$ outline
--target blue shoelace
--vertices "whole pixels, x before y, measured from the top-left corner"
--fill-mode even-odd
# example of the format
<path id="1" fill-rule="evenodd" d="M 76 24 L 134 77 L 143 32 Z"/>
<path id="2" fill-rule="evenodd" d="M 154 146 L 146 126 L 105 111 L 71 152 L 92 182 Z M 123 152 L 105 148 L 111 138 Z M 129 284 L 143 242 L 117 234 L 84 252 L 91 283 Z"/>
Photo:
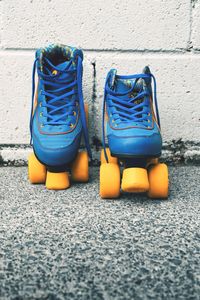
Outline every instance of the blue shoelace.
<path id="1" fill-rule="evenodd" d="M 145 113 L 145 100 L 138 104 L 134 102 L 145 97 L 150 95 L 147 91 L 140 90 L 135 97 L 129 97 L 128 95 L 133 92 L 139 79 L 149 79 L 153 78 L 154 90 L 154 94 L 153 101 L 155 105 L 156 117 L 159 128 L 160 126 L 160 120 L 157 99 L 156 84 L 156 80 L 153 74 L 139 74 L 127 76 L 116 75 L 117 79 L 136 79 L 133 85 L 130 89 L 125 92 L 116 92 L 110 88 L 108 82 L 110 77 L 107 77 L 104 92 L 102 122 L 102 142 L 104 151 L 104 155 L 108 164 L 108 157 L 106 152 L 105 131 L 105 118 L 106 104 L 106 100 L 107 94 L 111 102 L 114 109 L 112 115 L 118 123 L 123 122 L 130 122 L 130 121 L 138 123 L 146 121 L 147 113 Z M 119 96 L 126 96 L 128 97 L 124 99 Z"/>
<path id="2" fill-rule="evenodd" d="M 80 115 L 82 123 L 85 143 L 86 148 L 89 156 L 92 158 L 92 155 L 89 143 L 89 139 L 86 119 L 84 107 L 84 103 L 82 91 L 82 74 L 83 70 L 82 65 L 82 60 L 80 56 L 78 56 L 77 67 L 70 70 L 70 66 L 72 65 L 72 59 L 69 63 L 65 70 L 61 70 L 52 64 L 49 60 L 45 58 L 45 62 L 56 71 L 60 73 L 65 73 L 66 75 L 70 75 L 74 74 L 74 76 L 67 76 L 67 78 L 62 79 L 55 76 L 46 68 L 46 72 L 49 74 L 45 74 L 38 69 L 38 75 L 43 84 L 49 88 L 42 92 L 48 100 L 43 102 L 42 106 L 47 108 L 47 112 L 45 116 L 48 120 L 43 125 L 69 125 L 70 118 L 66 118 L 73 114 L 73 109 L 77 103 L 73 100 L 71 96 L 76 94 L 78 95 L 80 110 Z M 32 100 L 30 120 L 30 124 L 31 144 L 32 142 L 32 133 L 33 111 L 34 104 L 35 86 L 35 75 L 38 58 L 36 58 L 34 62 L 32 76 Z M 59 111 L 59 114 L 55 113 Z M 68 98 L 71 97 L 71 99 Z M 69 119 L 69 121 L 66 120 Z"/>

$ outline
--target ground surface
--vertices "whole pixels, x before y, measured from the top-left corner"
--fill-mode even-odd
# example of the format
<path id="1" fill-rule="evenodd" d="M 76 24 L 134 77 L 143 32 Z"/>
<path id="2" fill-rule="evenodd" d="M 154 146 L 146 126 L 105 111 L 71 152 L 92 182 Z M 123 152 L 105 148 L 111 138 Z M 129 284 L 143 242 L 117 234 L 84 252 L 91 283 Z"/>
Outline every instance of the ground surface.
<path id="1" fill-rule="evenodd" d="M 200 299 L 200 235 L 199 231 L 200 201 L 200 167 L 170 167 L 171 189 L 171 195 L 168 201 L 152 201 L 143 196 L 124 195 L 118 200 L 107 201 L 99 199 L 98 192 L 98 169 L 92 169 L 92 178 L 89 184 L 83 185 L 77 184 L 68 190 L 56 192 L 45 190 L 44 186 L 32 186 L 28 183 L 26 168 L 0 168 L 0 210 L 1 214 L 0 229 L 0 299 L 151 299 Z"/>

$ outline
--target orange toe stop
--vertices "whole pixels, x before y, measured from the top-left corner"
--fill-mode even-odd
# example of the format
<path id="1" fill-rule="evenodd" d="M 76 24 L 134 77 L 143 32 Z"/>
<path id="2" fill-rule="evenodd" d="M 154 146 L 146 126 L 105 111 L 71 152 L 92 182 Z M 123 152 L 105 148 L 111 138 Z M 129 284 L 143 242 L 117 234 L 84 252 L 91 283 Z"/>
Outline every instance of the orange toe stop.
<path id="1" fill-rule="evenodd" d="M 61 190 L 69 188 L 70 186 L 69 176 L 67 172 L 65 172 L 55 173 L 47 171 L 46 186 L 47 189 L 52 190 Z"/>
<path id="2" fill-rule="evenodd" d="M 149 188 L 149 184 L 147 170 L 143 168 L 137 168 L 133 167 L 135 168 L 130 168 L 124 169 L 122 179 L 122 184 L 121 186 L 123 191 L 132 193 L 136 192 L 134 193 L 146 192 Z"/>

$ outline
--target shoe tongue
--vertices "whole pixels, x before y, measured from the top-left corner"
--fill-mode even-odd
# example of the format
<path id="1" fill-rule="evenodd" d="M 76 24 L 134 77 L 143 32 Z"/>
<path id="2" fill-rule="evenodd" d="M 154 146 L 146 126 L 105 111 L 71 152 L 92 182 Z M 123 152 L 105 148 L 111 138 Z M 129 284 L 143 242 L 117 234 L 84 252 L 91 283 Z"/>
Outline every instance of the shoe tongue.
<path id="1" fill-rule="evenodd" d="M 52 67 L 51 74 L 53 75 L 57 75 L 59 73 L 59 69 L 61 71 L 64 71 L 69 65 L 69 61 L 64 61 L 66 62 L 63 62 L 57 65 L 55 65 L 56 69 L 53 69 Z M 59 74 L 59 78 L 62 79 L 64 79 L 68 77 L 69 75 L 66 74 L 68 73 L 62 73 L 62 72 Z M 71 65 L 69 68 L 70 71 L 71 67 Z"/>
<path id="2" fill-rule="evenodd" d="M 114 89 L 115 87 L 115 92 L 123 93 L 127 93 L 125 95 L 120 95 L 119 97 L 123 100 L 127 101 L 127 94 L 128 94 L 128 99 L 135 98 L 138 94 L 143 88 L 143 80 L 139 80 L 135 83 L 135 80 L 136 79 L 116 79 L 115 82 Z M 144 99 L 142 98 L 138 98 L 140 99 L 134 100 L 135 105 L 136 104 L 139 104 L 143 102 Z M 132 91 L 128 93 L 133 86 L 134 86 L 134 83 L 135 85 L 134 89 Z M 142 109 L 142 108 L 138 108 L 137 111 L 143 110 Z M 125 107 L 127 106 L 125 105 L 124 105 Z M 129 108 L 129 106 L 126 107 Z"/>
<path id="3" fill-rule="evenodd" d="M 56 69 L 53 68 L 49 68 L 49 72 L 50 71 L 52 75 L 54 75 L 57 80 L 62 79 L 66 80 L 66 82 L 70 81 L 72 75 L 70 73 L 64 72 L 60 72 L 58 71 L 63 71 L 67 69 L 69 70 L 73 69 L 72 63 L 69 68 L 68 68 L 70 61 L 65 61 L 56 65 L 55 64 Z M 53 115 L 62 115 L 65 111 L 67 109 L 62 109 L 64 110 L 59 110 L 59 111 L 54 113 Z M 63 100 L 57 100 L 56 103 L 58 107 L 62 105 L 63 105 Z M 56 94 L 57 96 L 62 95 L 63 91 L 59 92 L 56 92 Z M 55 87 L 53 86 L 50 88 L 48 87 L 49 90 L 54 90 Z"/>
<path id="4" fill-rule="evenodd" d="M 127 82 L 127 81 L 119 79 L 115 81 L 115 91 L 121 93 L 123 93 L 129 90 L 130 90 L 130 89 L 132 85 L 132 84 Z"/>
<path id="5" fill-rule="evenodd" d="M 63 62 L 57 65 L 56 66 L 57 69 L 62 70 L 66 69 L 69 64 L 69 61 L 64 61 L 66 62 Z"/>
<path id="6" fill-rule="evenodd" d="M 138 94 L 139 93 L 144 89 L 145 83 L 143 79 L 139 79 L 135 84 L 135 78 L 129 79 L 121 79 L 115 78 L 113 86 L 115 92 L 118 93 L 125 93 L 125 95 L 120 95 L 119 97 L 123 100 L 130 102 L 131 100 L 131 98 L 135 98 Z M 136 104 L 139 104 L 143 102 L 144 100 L 144 98 L 139 98 L 135 100 L 133 100 L 135 105 Z M 139 111 L 137 112 L 142 111 L 142 107 L 135 110 Z M 123 104 L 124 107 L 129 108 L 129 106 L 125 104 Z M 124 112 L 124 110 L 118 108 L 118 111 L 120 111 Z M 130 92 L 129 92 L 133 87 L 134 85 L 134 89 Z M 136 117 L 141 117 L 141 115 L 139 115 Z M 128 99 L 127 97 L 128 94 Z"/>
<path id="7" fill-rule="evenodd" d="M 129 91 L 133 86 L 135 84 L 134 90 L 129 94 L 129 95 L 133 97 L 137 95 L 136 94 L 142 90 L 143 86 L 143 81 L 141 80 L 137 81 L 136 85 L 135 83 L 135 79 L 126 80 L 122 79 L 117 79 L 115 83 L 115 92 L 124 93 Z M 126 99 L 126 94 L 125 97 Z"/>

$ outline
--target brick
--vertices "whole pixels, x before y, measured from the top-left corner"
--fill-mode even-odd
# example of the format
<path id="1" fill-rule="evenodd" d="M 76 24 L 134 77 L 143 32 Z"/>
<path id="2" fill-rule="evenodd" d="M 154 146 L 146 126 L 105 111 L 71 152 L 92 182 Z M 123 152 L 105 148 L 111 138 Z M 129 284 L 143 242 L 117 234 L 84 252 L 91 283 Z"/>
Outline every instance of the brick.
<path id="1" fill-rule="evenodd" d="M 143 50 L 147 49 L 156 50 L 176 50 L 186 48 L 188 43 L 190 28 L 190 0 L 170 0 L 166 1 L 150 0 L 143 1 L 139 0 L 119 0 L 107 1 L 97 0 L 92 2 L 89 0 L 82 1 L 62 0 L 34 0 L 30 1 L 24 0 L 3 0 L 2 44 L 6 48 L 35 48 L 52 41 L 59 42 L 66 44 L 80 46 L 85 49 L 120 49 L 124 50 L 131 49 Z"/>

